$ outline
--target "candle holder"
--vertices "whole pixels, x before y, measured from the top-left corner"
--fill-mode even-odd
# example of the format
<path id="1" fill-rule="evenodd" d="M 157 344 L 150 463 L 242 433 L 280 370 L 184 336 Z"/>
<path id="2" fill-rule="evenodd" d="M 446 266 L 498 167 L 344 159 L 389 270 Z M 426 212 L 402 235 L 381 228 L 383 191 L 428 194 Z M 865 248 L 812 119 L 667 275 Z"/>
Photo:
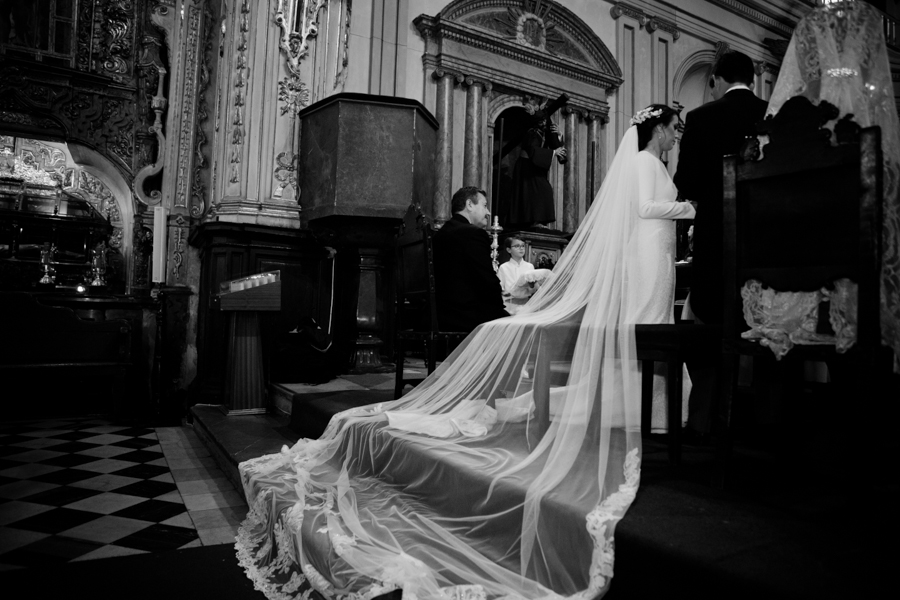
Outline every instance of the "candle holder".
<path id="1" fill-rule="evenodd" d="M 52 265 L 53 257 L 56 251 L 56 247 L 48 242 L 43 244 L 41 251 L 41 257 L 40 262 L 43 274 L 38 283 L 42 285 L 54 285 L 56 272 Z"/>
<path id="2" fill-rule="evenodd" d="M 499 224 L 499 218 L 495 216 L 492 225 L 488 229 L 492 238 L 491 249 L 491 253 L 492 265 L 495 272 L 497 272 L 499 268 L 498 257 L 499 253 L 498 248 L 499 248 L 498 239 L 500 233 L 504 230 Z"/>
<path id="3" fill-rule="evenodd" d="M 106 253 L 106 248 L 105 243 L 101 241 L 92 251 L 91 264 L 91 274 L 90 287 L 101 287 L 106 286 L 105 273 L 107 268 Z"/>

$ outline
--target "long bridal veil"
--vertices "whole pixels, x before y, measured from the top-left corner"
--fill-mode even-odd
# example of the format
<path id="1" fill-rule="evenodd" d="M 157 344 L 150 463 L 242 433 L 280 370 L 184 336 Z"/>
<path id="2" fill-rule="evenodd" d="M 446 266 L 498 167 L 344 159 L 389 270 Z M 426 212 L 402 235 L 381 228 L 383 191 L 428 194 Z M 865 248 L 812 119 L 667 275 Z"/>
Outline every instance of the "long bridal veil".
<path id="1" fill-rule="evenodd" d="M 323 436 L 239 465 L 250 511 L 238 534 L 238 558 L 258 587 L 271 598 L 299 597 L 309 584 L 325 596 L 364 599 L 401 587 L 405 598 L 597 598 L 607 590 L 613 571 L 613 531 L 636 495 L 640 472 L 640 393 L 633 324 L 625 323 L 630 294 L 627 249 L 636 218 L 633 170 L 638 151 L 636 128 L 629 128 L 598 195 L 548 280 L 517 315 L 481 325 L 426 381 L 398 400 L 336 414 Z"/>

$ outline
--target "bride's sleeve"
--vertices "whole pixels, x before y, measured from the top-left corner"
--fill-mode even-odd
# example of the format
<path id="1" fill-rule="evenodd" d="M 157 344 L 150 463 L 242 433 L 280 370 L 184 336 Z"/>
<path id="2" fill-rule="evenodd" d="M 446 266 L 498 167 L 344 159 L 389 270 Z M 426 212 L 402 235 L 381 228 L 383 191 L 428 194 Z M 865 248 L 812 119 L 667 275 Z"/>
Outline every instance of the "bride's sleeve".
<path id="1" fill-rule="evenodd" d="M 695 215 L 695 208 L 688 202 L 679 202 L 663 199 L 657 197 L 664 186 L 660 185 L 659 174 L 662 170 L 654 163 L 655 159 L 651 156 L 640 156 L 637 164 L 638 190 L 638 216 L 643 219 L 692 219 Z"/>

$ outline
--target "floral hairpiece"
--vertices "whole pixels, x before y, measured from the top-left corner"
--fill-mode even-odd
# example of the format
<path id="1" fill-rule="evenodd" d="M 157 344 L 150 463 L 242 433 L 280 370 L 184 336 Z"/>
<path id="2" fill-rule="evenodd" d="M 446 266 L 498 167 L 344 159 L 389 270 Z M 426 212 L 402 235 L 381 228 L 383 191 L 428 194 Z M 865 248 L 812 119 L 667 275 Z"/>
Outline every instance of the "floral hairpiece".
<path id="1" fill-rule="evenodd" d="M 634 114 L 630 121 L 631 126 L 637 125 L 648 119 L 655 118 L 661 116 L 662 112 L 662 108 L 654 109 L 648 107 L 638 111 L 638 112 Z"/>

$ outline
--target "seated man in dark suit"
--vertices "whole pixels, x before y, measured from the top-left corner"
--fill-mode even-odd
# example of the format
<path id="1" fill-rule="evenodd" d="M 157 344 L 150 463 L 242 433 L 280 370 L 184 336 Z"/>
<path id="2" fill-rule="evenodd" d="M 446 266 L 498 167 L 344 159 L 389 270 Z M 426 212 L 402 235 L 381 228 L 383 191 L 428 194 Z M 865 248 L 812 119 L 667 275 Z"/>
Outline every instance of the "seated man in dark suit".
<path id="1" fill-rule="evenodd" d="M 479 324 L 508 315 L 504 308 L 500 283 L 492 265 L 490 237 L 484 229 L 489 223 L 490 215 L 484 190 L 469 186 L 456 191 L 451 201 L 452 216 L 433 237 L 434 266 L 437 302 L 438 325 L 442 331 L 471 331 Z"/>

